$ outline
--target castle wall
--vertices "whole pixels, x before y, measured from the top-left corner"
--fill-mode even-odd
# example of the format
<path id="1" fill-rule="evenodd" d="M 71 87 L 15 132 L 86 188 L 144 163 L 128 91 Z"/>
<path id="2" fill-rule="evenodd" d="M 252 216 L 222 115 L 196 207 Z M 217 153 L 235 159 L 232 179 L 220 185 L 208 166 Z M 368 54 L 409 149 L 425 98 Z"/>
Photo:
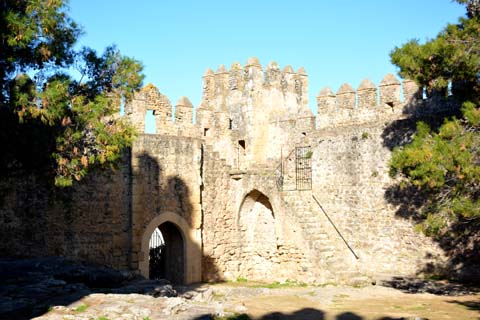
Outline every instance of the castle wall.
<path id="1" fill-rule="evenodd" d="M 432 240 L 414 231 L 412 221 L 398 215 L 398 206 L 387 203 L 386 192 L 393 182 L 388 173 L 388 163 L 391 153 L 382 136 L 384 127 L 373 124 L 361 126 L 349 126 L 318 131 L 310 141 L 312 148 L 313 193 L 343 236 L 360 259 L 352 259 L 353 256 L 329 222 L 324 220 L 325 227 L 330 230 L 329 236 L 337 242 L 333 254 L 342 254 L 342 271 L 349 275 L 347 271 L 356 272 L 374 278 L 384 275 L 414 275 L 421 271 L 429 262 L 442 261 L 443 257 L 439 246 Z M 318 214 L 324 215 L 319 209 Z"/>
<path id="2" fill-rule="evenodd" d="M 109 171 L 103 174 L 90 174 L 83 183 L 71 189 L 53 191 L 39 177 L 33 176 L 23 177 L 2 181 L 2 200 L 0 208 L 0 218 L 2 222 L 0 226 L 0 251 L 3 256 L 62 256 L 121 269 L 129 269 L 129 231 L 129 183 L 128 156 L 124 156 L 124 164 L 117 171 Z"/>
<path id="3" fill-rule="evenodd" d="M 257 59 L 250 59 L 244 67 L 235 62 L 228 71 L 221 65 L 216 72 L 208 69 L 203 78 L 203 97 L 194 117 L 194 108 L 184 96 L 172 107 L 170 100 L 150 84 L 141 90 L 125 108 L 126 116 L 140 134 L 118 170 L 90 176 L 55 199 L 34 176 L 1 182 L 6 190 L 0 208 L 0 248 L 3 255 L 60 255 L 123 269 L 132 269 L 148 277 L 148 244 L 151 233 L 160 224 L 168 221 L 176 226 L 184 242 L 186 282 L 246 279 L 269 281 L 295 280 L 314 283 L 366 281 L 384 275 L 416 275 L 430 262 L 443 262 L 442 252 L 432 241 L 414 232 L 412 222 L 400 216 L 399 208 L 387 202 L 386 191 L 394 183 L 388 175 L 388 160 L 396 138 L 385 129 L 394 122 L 411 126 L 416 115 L 446 110 L 454 104 L 451 100 L 423 101 L 420 89 L 411 81 L 399 81 L 392 75 L 387 75 L 377 88 L 371 81 L 364 80 L 356 90 L 346 83 L 335 93 L 325 87 L 317 97 L 318 114 L 316 120 L 308 106 L 308 79 L 302 67 L 296 73 L 289 65 L 281 71 L 276 63 L 270 63 L 264 70 Z M 296 191 L 295 146 L 311 146 L 312 190 Z M 153 110 L 157 134 L 144 134 L 146 110 Z M 280 163 L 283 186 L 278 189 Z M 316 196 L 327 215 L 317 205 L 312 196 Z M 333 226 L 332 221 L 346 240 L 346 245 Z"/>
<path id="4" fill-rule="evenodd" d="M 386 139 L 385 128 L 394 121 L 409 122 L 412 117 L 446 110 L 452 107 L 451 100 L 432 102 L 422 100 L 421 91 L 412 81 L 405 80 L 402 84 L 392 75 L 386 75 L 378 88 L 370 80 L 365 80 L 356 90 L 346 83 L 335 94 L 328 89 L 321 90 L 318 100 L 317 130 L 312 130 L 311 117 L 305 112 L 305 118 L 300 117 L 302 104 L 294 105 L 298 113 L 291 117 L 278 118 L 266 126 L 254 116 L 259 104 L 265 103 L 263 117 L 268 119 L 269 107 L 281 105 L 267 86 L 261 91 L 266 100 L 254 100 L 251 113 L 241 112 L 237 119 L 246 119 L 255 124 L 251 132 L 257 142 L 263 140 L 267 129 L 270 137 L 277 137 L 258 147 L 265 152 L 269 148 L 275 149 L 268 164 L 256 160 L 254 148 L 249 171 L 237 172 L 225 161 L 221 164 L 215 162 L 219 154 L 212 153 L 212 159 L 206 158 L 205 181 L 212 179 L 212 184 L 205 182 L 203 243 L 204 247 L 204 276 L 205 280 L 243 278 L 275 281 L 289 279 L 314 283 L 368 281 L 384 275 L 417 275 L 431 263 L 440 263 L 446 259 L 436 243 L 413 230 L 413 222 L 398 215 L 398 208 L 386 201 L 386 191 L 394 182 L 388 175 L 388 160 L 394 145 Z M 313 191 L 301 192 L 295 190 L 295 161 L 294 146 L 312 146 Z M 273 220 L 255 214 L 255 205 L 246 213 L 242 212 L 247 193 L 259 189 L 268 190 L 265 197 L 278 199 L 278 210 L 273 206 Z M 276 249 L 265 249 L 262 245 L 244 250 L 242 246 L 248 246 L 248 237 L 263 223 L 271 226 L 264 232 L 269 235 L 274 228 Z M 261 180 L 261 176 L 274 178 L 276 166 L 280 164 L 280 154 L 283 158 L 283 191 L 277 191 L 273 179 Z M 256 250 L 256 262 L 262 266 L 248 267 L 252 259 L 248 254 Z M 325 216 L 313 199 L 312 194 L 316 196 L 330 217 Z M 229 106 L 242 104 L 238 94 L 236 99 L 231 98 Z M 331 224 L 330 218 L 346 240 L 346 245 Z M 270 270 L 267 276 L 258 276 L 266 269 Z M 265 77 L 268 84 L 269 74 L 267 70 Z M 208 163 L 216 163 L 211 169 Z M 236 142 L 232 134 L 232 145 Z"/>
<path id="5" fill-rule="evenodd" d="M 201 141 L 193 138 L 178 138 L 170 136 L 152 135 L 142 135 L 137 138 L 130 153 L 126 154 L 119 169 L 101 174 L 91 174 L 85 180 L 71 188 L 54 193 L 34 177 L 14 179 L 2 182 L 2 186 L 5 191 L 0 211 L 2 222 L 0 229 L 1 244 L 0 249 L 2 256 L 42 256 L 57 255 L 123 270 L 136 270 L 148 277 L 148 267 L 145 271 L 145 260 L 148 264 L 148 240 L 154 227 L 152 221 L 160 223 L 169 221 L 177 225 L 184 237 L 186 256 L 186 282 L 197 282 L 201 280 L 201 222 L 200 193 Z"/>
<path id="6" fill-rule="evenodd" d="M 223 161 L 216 161 L 216 154 L 207 149 L 204 169 L 203 214 L 203 226 L 202 230 L 203 252 L 203 281 L 234 280 L 240 278 L 262 281 L 276 281 L 290 279 L 307 280 L 307 268 L 310 264 L 303 250 L 302 238 L 297 234 L 301 226 L 289 217 L 290 212 L 286 210 L 281 196 L 276 189 L 276 181 L 269 171 L 254 171 L 243 173 L 233 170 Z M 293 229 L 291 223 L 296 223 Z"/>
<path id="7" fill-rule="evenodd" d="M 197 282 L 201 280 L 201 210 L 201 196 L 200 192 L 201 180 L 202 150 L 202 141 L 198 139 L 185 137 L 176 137 L 165 135 L 142 135 L 136 141 L 132 149 L 132 254 L 132 269 L 141 271 L 143 275 L 148 277 L 148 241 L 154 228 L 159 226 L 152 225 L 152 221 L 169 221 L 175 224 L 183 234 L 186 254 L 186 282 Z M 175 218 L 165 220 L 161 219 L 165 214 Z"/>

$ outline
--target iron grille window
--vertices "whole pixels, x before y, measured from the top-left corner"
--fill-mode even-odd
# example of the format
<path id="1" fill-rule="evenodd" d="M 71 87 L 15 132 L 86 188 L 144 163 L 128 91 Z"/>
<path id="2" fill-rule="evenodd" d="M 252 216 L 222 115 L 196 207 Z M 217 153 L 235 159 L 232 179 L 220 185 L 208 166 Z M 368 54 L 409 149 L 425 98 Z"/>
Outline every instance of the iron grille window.
<path id="1" fill-rule="evenodd" d="M 296 190 L 312 190 L 312 169 L 311 162 L 312 152 L 310 146 L 306 146 L 304 147 L 296 147 L 295 151 L 296 159 Z"/>

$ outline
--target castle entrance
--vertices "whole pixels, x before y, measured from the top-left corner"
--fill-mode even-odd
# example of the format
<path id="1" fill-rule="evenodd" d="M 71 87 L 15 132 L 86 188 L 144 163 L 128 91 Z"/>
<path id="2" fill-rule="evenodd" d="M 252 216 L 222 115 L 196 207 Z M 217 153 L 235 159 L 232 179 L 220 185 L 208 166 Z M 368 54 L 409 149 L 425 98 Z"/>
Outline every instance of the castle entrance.
<path id="1" fill-rule="evenodd" d="M 149 246 L 149 279 L 165 279 L 174 284 L 183 284 L 185 281 L 185 248 L 183 235 L 175 224 L 167 221 L 158 226 L 153 232 L 150 237 Z"/>
<path id="2" fill-rule="evenodd" d="M 276 253 L 275 219 L 272 206 L 268 198 L 262 193 L 256 190 L 252 190 L 245 198 L 240 208 L 238 223 L 240 234 L 241 256 L 241 260 L 239 268 L 240 276 L 254 280 L 265 280 L 271 278 L 273 263 Z"/>

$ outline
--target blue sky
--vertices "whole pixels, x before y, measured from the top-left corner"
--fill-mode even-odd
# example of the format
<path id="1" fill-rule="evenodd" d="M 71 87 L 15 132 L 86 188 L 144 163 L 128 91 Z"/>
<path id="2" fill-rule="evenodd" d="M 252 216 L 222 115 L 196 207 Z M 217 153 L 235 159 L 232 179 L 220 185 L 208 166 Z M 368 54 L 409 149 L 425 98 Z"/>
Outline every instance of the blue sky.
<path id="1" fill-rule="evenodd" d="M 101 51 L 110 44 L 116 44 L 123 54 L 136 58 L 144 63 L 145 84 L 152 82 L 161 92 L 169 97 L 173 105 L 182 96 L 187 96 L 196 107 L 201 99 L 202 85 L 201 78 L 207 68 L 217 69 L 219 64 L 224 64 L 228 69 L 234 60 L 244 65 L 250 56 L 258 57 L 264 67 L 272 60 L 277 62 L 281 68 L 289 64 L 296 70 L 303 65 L 309 75 L 310 107 L 316 111 L 315 97 L 321 88 L 328 85 L 334 92 L 345 82 L 349 82 L 355 89 L 365 77 L 378 84 L 386 73 L 396 73 L 395 67 L 390 63 L 389 51 L 413 38 L 423 41 L 434 37 L 449 22 L 454 22 L 465 13 L 464 7 L 449 0 L 345 0 L 341 1 L 325 0 L 228 1 L 118 0 L 70 0 L 70 11 L 72 18 L 82 26 L 86 34 L 80 39 L 80 43 Z"/>

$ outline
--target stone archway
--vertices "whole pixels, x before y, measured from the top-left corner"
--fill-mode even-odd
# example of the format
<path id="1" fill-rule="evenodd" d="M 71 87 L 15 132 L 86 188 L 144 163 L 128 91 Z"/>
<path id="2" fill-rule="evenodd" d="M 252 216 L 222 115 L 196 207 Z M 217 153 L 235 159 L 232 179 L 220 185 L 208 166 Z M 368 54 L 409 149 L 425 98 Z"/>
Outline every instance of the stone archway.
<path id="1" fill-rule="evenodd" d="M 253 280 L 267 280 L 272 278 L 272 272 L 276 257 L 276 245 L 275 218 L 273 209 L 268 197 L 255 189 L 246 195 L 240 207 L 238 223 L 240 237 L 241 253 L 239 269 L 240 276 Z"/>
<path id="2" fill-rule="evenodd" d="M 163 223 L 155 229 L 150 238 L 149 245 L 149 279 L 165 279 L 174 284 L 183 284 L 185 281 L 185 252 L 184 237 L 176 225 L 168 221 Z"/>
<path id="3" fill-rule="evenodd" d="M 158 274 L 152 276 L 163 276 L 174 283 L 183 283 L 187 284 L 201 281 L 201 234 L 200 230 L 193 229 L 181 216 L 170 212 L 166 212 L 157 216 L 151 221 L 148 224 L 143 231 L 139 261 L 139 268 L 140 274 L 146 278 L 150 278 L 150 240 L 157 227 L 165 241 L 164 262 L 163 270 L 157 270 Z"/>

